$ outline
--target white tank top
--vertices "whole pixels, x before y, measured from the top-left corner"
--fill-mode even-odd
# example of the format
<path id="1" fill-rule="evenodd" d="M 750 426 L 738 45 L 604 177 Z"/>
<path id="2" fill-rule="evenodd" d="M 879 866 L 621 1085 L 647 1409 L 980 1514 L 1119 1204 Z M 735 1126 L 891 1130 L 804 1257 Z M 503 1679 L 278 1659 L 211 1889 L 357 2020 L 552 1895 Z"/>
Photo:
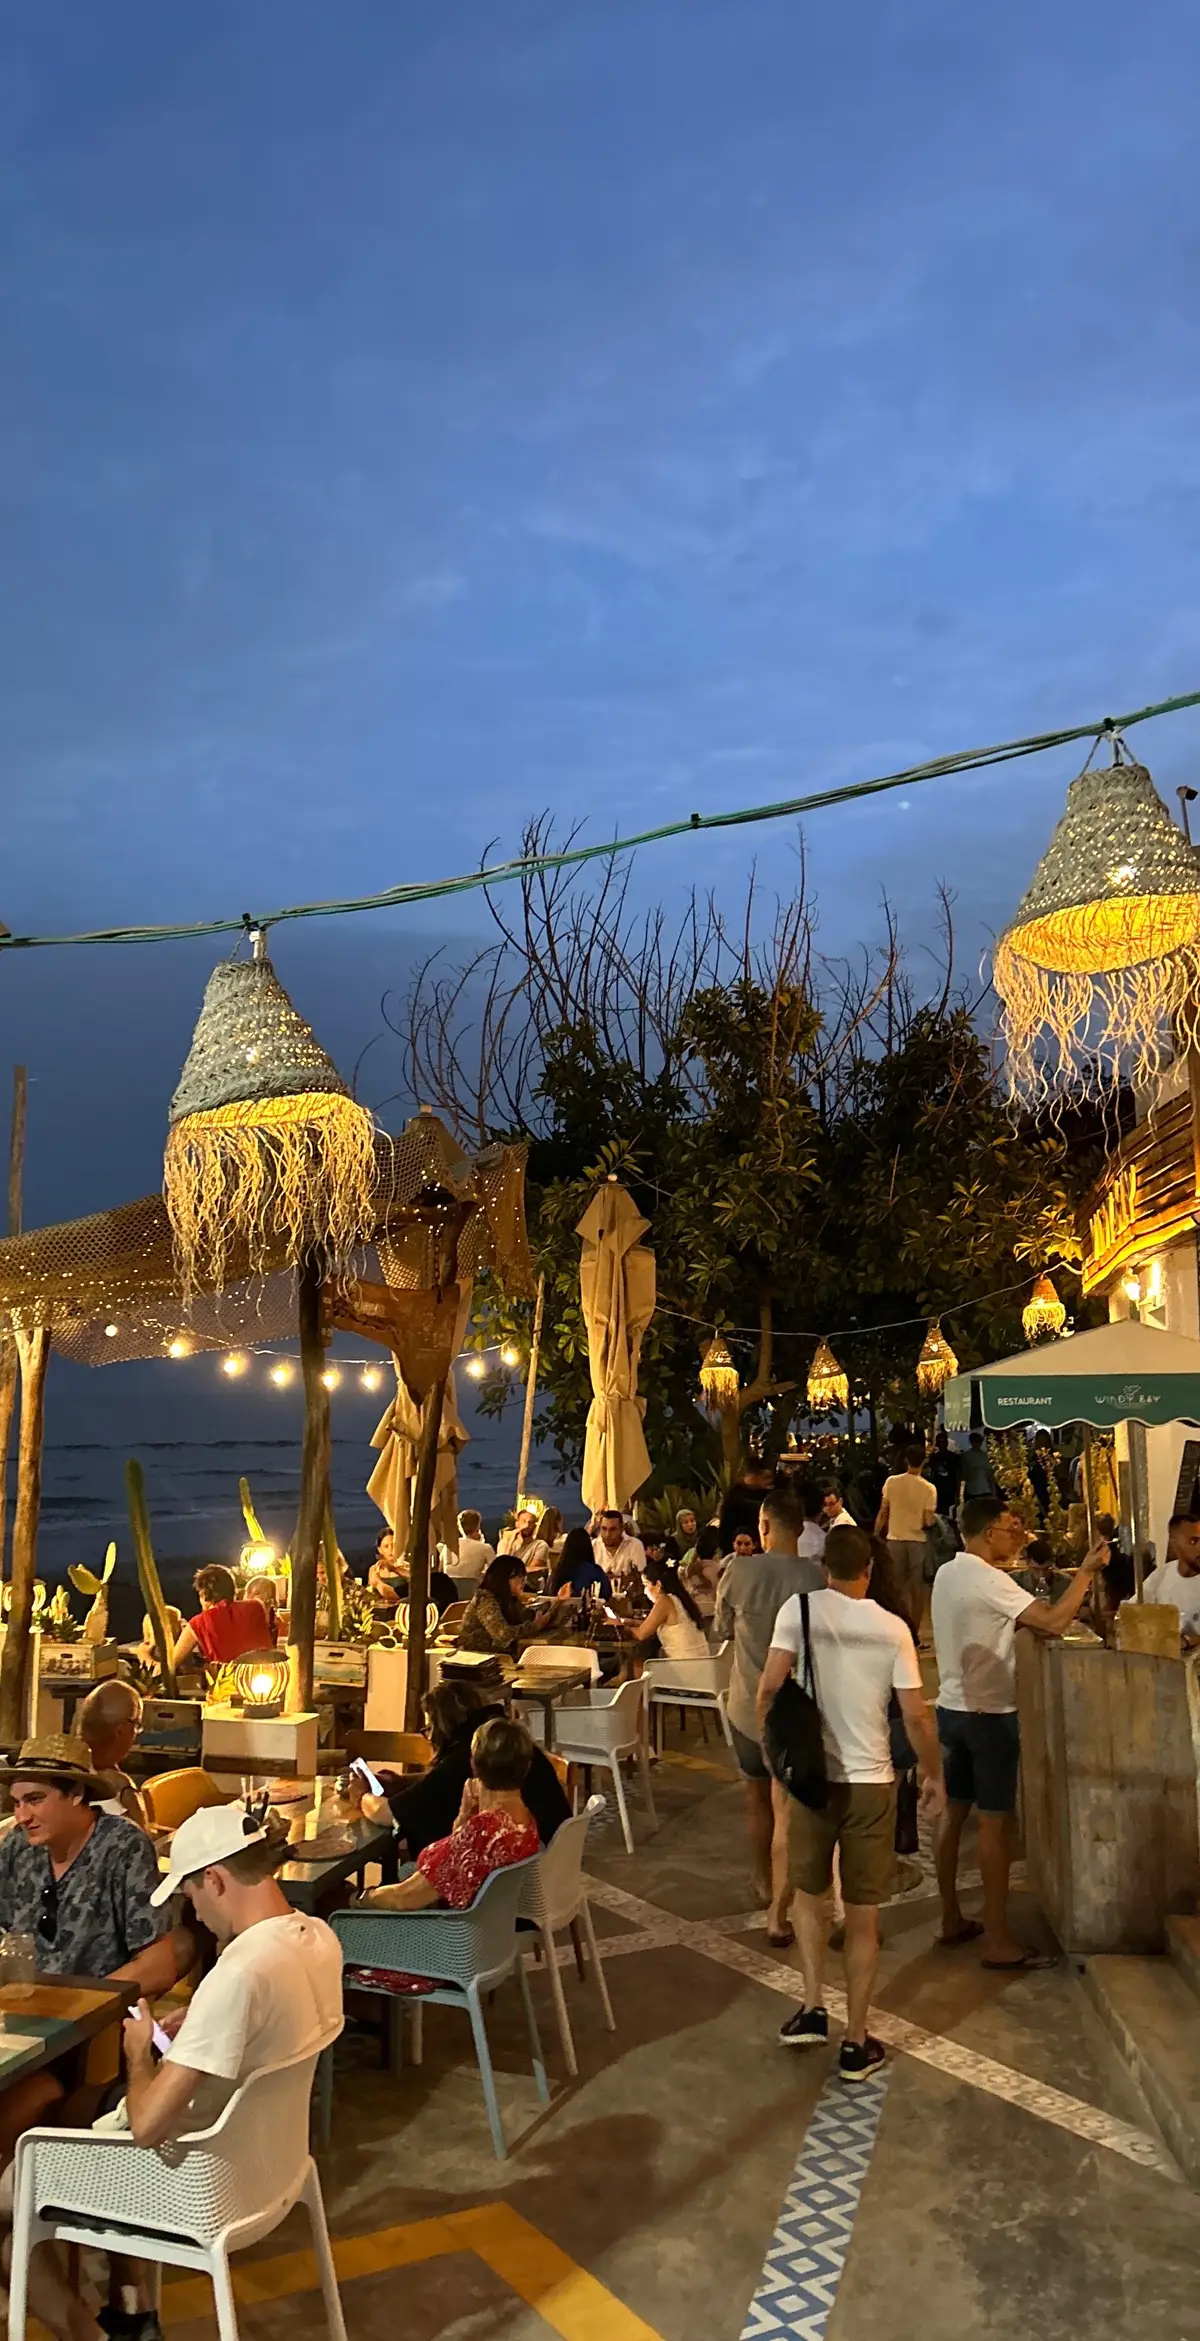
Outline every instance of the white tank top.
<path id="1" fill-rule="evenodd" d="M 677 1596 L 665 1594 L 671 1614 L 670 1621 L 660 1627 L 658 1637 L 663 1656 L 670 1660 L 680 1661 L 708 1657 L 710 1653 L 708 1642 L 702 1629 L 687 1614 Z"/>

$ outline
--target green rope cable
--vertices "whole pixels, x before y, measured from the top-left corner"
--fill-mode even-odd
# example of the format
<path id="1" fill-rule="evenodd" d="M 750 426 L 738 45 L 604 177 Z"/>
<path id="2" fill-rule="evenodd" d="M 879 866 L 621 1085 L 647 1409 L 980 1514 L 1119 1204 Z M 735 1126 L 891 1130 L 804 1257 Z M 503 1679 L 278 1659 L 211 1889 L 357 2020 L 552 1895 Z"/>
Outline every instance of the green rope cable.
<path id="1" fill-rule="evenodd" d="M 361 897 L 292 905 L 249 920 L 246 915 L 179 925 L 127 927 L 59 935 L 0 935 L 0 950 L 153 942 L 240 932 L 249 924 L 268 928 L 290 920 L 351 914 L 374 909 L 404 907 L 515 880 L 533 873 L 562 869 L 696 832 L 778 820 L 934 779 L 991 767 L 1200 705 L 1200 690 L 1155 703 L 1126 714 L 1059 729 L 991 747 L 965 751 L 921 763 L 887 775 L 765 805 L 703 815 L 698 813 L 625 838 L 569 847 L 562 851 L 517 858 L 444 879 L 404 885 Z"/>

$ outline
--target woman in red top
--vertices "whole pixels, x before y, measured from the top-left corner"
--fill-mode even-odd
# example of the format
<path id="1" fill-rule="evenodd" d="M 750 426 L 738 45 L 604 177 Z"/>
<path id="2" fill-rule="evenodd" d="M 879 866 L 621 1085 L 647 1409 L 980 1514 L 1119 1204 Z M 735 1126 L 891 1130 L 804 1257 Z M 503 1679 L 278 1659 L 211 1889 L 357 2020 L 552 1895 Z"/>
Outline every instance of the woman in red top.
<path id="1" fill-rule="evenodd" d="M 265 1607 L 259 1600 L 238 1600 L 236 1582 L 230 1570 L 216 1564 L 199 1569 L 193 1581 L 202 1609 L 185 1626 L 174 1649 L 174 1667 L 178 1671 L 197 1651 L 206 1664 L 216 1667 L 254 1651 L 267 1651 L 273 1647 L 274 1635 Z"/>
<path id="2" fill-rule="evenodd" d="M 526 1807 L 521 1793 L 533 1756 L 533 1742 L 524 1726 L 506 1717 L 495 1717 L 478 1727 L 471 1744 L 472 1777 L 467 1781 L 453 1834 L 425 1847 L 412 1874 L 395 1885 L 379 1888 L 363 1897 L 364 1904 L 373 1908 L 415 1910 L 439 1905 L 466 1910 L 491 1872 L 533 1857 L 539 1850 L 538 1826 Z"/>

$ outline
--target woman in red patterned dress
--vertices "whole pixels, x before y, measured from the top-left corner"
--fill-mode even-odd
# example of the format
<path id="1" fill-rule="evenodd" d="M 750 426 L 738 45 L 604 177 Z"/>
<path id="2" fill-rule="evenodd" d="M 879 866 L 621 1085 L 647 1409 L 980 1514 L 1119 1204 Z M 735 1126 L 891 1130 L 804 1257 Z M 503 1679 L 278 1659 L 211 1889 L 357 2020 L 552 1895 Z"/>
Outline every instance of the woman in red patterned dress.
<path id="1" fill-rule="evenodd" d="M 362 1897 L 364 1907 L 415 1911 L 439 1905 L 461 1910 L 470 1906 L 488 1874 L 536 1855 L 540 1843 L 537 1825 L 523 1801 L 522 1790 L 533 1756 L 533 1742 L 524 1726 L 506 1717 L 495 1717 L 479 1727 L 471 1743 L 472 1776 L 465 1785 L 458 1818 L 451 1835 L 427 1845 L 419 1856 L 415 1871 L 396 1885 L 378 1888 Z"/>

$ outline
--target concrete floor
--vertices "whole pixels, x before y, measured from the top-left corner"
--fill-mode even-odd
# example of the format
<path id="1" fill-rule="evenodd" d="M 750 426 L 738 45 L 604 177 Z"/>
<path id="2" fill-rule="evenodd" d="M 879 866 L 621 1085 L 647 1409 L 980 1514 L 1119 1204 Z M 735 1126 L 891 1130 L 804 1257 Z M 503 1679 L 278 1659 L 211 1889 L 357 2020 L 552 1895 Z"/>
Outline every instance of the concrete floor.
<path id="1" fill-rule="evenodd" d="M 769 1954 L 747 1890 L 739 1790 L 720 1751 L 691 1734 L 655 1774 L 662 1827 L 628 1859 L 614 1830 L 594 1837 L 590 1863 L 618 2033 L 604 2031 L 594 1993 L 565 1976 L 582 2074 L 565 2086 L 544 1976 L 534 1983 L 556 2093 L 549 2113 L 539 2113 L 515 1992 L 500 1993 L 489 2020 L 512 2156 L 503 2166 L 492 2158 L 466 2022 L 450 2009 L 427 2012 L 425 2065 L 388 2075 L 362 2035 L 340 2046 L 333 2141 L 321 2171 L 334 2238 L 366 2238 L 343 2271 L 350 2341 L 547 2341 L 739 2341 L 808 2127 L 868 2098 L 829 2079 L 835 2052 L 783 2053 L 775 2036 L 792 2003 L 789 1955 Z M 954 2341 L 985 2331 L 992 2341 L 1125 2341 L 1177 2341 L 1200 2332 L 1200 2202 L 1180 2181 L 1069 1967 L 1014 1980 L 983 1974 L 973 1951 L 934 1948 L 935 1901 L 921 1890 L 887 1910 L 879 2008 L 896 2047 L 832 2305 L 809 2320 L 754 2311 L 754 2332 L 821 2334 L 838 2341 Z M 284 2341 L 322 2328 L 297 2218 L 255 2255 L 258 2289 L 277 2296 L 242 2308 L 245 2341 Z M 213 2332 L 192 2285 L 167 2290 L 167 2322 L 188 2341 Z M 1017 1932 L 1037 1942 L 1038 1914 L 1018 1895 Z"/>

